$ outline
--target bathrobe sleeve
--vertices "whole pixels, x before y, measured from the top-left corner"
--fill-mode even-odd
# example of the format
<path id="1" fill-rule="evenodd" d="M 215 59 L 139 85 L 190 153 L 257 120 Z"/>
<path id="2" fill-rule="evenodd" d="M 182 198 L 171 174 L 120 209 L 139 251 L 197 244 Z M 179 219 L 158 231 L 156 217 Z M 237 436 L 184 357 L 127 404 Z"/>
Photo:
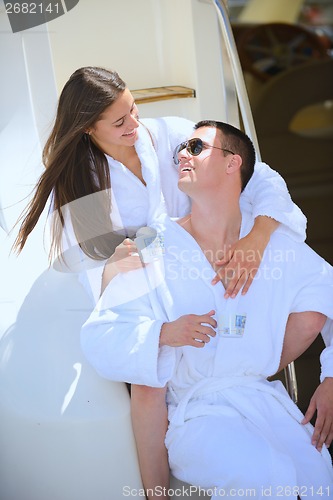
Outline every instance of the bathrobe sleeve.
<path id="1" fill-rule="evenodd" d="M 320 357 L 321 367 L 321 372 L 320 379 L 321 383 L 326 377 L 333 377 L 333 321 L 328 318 L 322 330 L 322 336 L 327 347 L 323 350 Z"/>
<path id="2" fill-rule="evenodd" d="M 182 142 L 188 139 L 191 135 L 194 129 L 194 122 L 180 117 L 169 116 L 153 119 L 144 119 L 142 121 L 149 131 L 153 142 L 155 151 L 158 159 L 161 187 L 166 206 L 167 212 L 170 217 L 181 217 L 187 215 L 191 209 L 191 203 L 189 197 L 184 193 L 178 189 L 178 167 L 174 164 L 173 155 L 175 148 Z"/>
<path id="3" fill-rule="evenodd" d="M 329 318 L 333 318 L 333 267 L 323 259 L 306 244 L 295 244 L 293 256 L 289 263 L 290 273 L 290 286 L 294 288 L 294 296 L 291 308 L 291 312 L 315 311 L 324 314 Z"/>
<path id="4" fill-rule="evenodd" d="M 172 375 L 175 363 L 175 349 L 167 346 L 159 347 L 160 330 L 164 321 L 163 314 L 155 315 L 153 308 L 150 293 L 156 293 L 147 290 L 146 279 L 144 271 L 139 270 L 117 275 L 110 283 L 104 292 L 97 306 L 82 328 L 81 333 L 81 347 L 88 361 L 102 377 L 112 380 L 163 388 Z"/>
<path id="5" fill-rule="evenodd" d="M 58 272 L 73 273 L 77 274 L 79 281 L 84 288 L 91 301 L 92 307 L 95 306 L 99 298 L 101 291 L 102 277 L 106 260 L 96 260 L 89 257 L 85 254 L 79 245 L 75 235 L 72 223 L 68 211 L 63 211 L 64 219 L 64 226 L 62 232 L 62 254 L 55 259 L 53 266 Z M 56 218 L 57 214 L 53 214 Z"/>
<path id="6" fill-rule="evenodd" d="M 261 215 L 272 217 L 282 225 L 276 230 L 290 236 L 296 241 L 304 241 L 306 237 L 306 226 L 307 222 L 306 218 L 297 205 L 293 203 L 285 182 L 279 173 L 270 168 L 267 164 L 260 162 L 256 162 L 254 173 L 248 184 L 241 195 L 240 202 L 241 209 L 252 214 L 254 218 Z"/>
<path id="7" fill-rule="evenodd" d="M 294 270 L 290 272 L 293 282 L 298 284 L 298 289 L 294 299 L 291 312 L 315 311 L 323 314 L 327 316 L 327 320 L 321 333 L 326 346 L 320 356 L 321 368 L 321 374 L 320 379 L 321 383 L 326 377 L 333 377 L 333 277 L 333 267 L 329 264 L 306 245 L 302 245 L 302 252 L 298 253 L 296 244 L 296 249 L 294 265 Z"/>

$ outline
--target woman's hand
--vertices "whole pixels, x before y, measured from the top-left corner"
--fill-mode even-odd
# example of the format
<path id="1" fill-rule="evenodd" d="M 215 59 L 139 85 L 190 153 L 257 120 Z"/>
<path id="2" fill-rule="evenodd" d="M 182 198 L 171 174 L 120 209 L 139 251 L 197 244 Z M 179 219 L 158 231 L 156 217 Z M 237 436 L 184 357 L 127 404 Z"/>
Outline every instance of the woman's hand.
<path id="1" fill-rule="evenodd" d="M 280 224 L 273 219 L 265 216 L 260 216 L 255 219 L 255 223 L 251 231 L 246 237 L 242 238 L 234 245 L 229 250 L 223 257 L 215 262 L 215 266 L 221 266 L 211 283 L 214 284 L 221 280 L 225 285 L 226 290 L 224 298 L 234 298 L 243 286 L 242 295 L 246 294 L 251 285 L 260 265 L 264 251 L 269 241 L 271 235 Z"/>
<path id="2" fill-rule="evenodd" d="M 182 316 L 176 320 L 171 322 L 165 323 L 162 325 L 160 337 L 160 345 L 167 345 L 173 347 L 178 347 L 188 345 L 195 347 L 203 347 L 210 341 L 210 337 L 215 337 L 216 334 L 214 330 L 218 324 L 212 316 L 216 313 L 213 310 L 208 313 L 202 315 L 190 314 Z"/>
<path id="3" fill-rule="evenodd" d="M 104 268 L 102 280 L 102 292 L 113 278 L 119 273 L 123 273 L 137 269 L 143 266 L 142 262 L 139 256 L 135 243 L 130 239 L 126 238 L 121 244 L 117 246 L 113 255 L 108 259 L 106 264 Z"/>

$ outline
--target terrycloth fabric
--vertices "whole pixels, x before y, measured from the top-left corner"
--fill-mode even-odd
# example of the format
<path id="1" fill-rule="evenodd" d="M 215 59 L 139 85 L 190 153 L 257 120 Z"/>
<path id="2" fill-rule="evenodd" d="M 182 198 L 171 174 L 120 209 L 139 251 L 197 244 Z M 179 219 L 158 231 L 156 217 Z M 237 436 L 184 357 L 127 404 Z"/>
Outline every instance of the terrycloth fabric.
<path id="1" fill-rule="evenodd" d="M 106 155 L 110 169 L 111 183 L 111 197 L 112 209 L 111 218 L 114 229 L 125 236 L 132 237 L 138 228 L 147 225 L 163 211 L 172 217 L 181 217 L 190 212 L 190 199 L 178 189 L 178 171 L 172 158 L 175 147 L 192 134 L 194 122 L 178 117 L 163 117 L 165 118 L 143 119 L 139 129 L 139 138 L 134 144 L 142 166 L 142 173 L 146 186 L 121 163 Z M 281 223 L 279 231 L 290 235 L 297 241 L 305 241 L 306 219 L 300 210 L 292 201 L 283 178 L 276 172 L 263 163 L 258 162 L 255 167 L 255 172 L 243 193 L 240 201 L 242 210 L 253 213 L 253 216 L 264 215 L 272 217 Z M 95 304 L 99 298 L 102 273 L 105 261 L 92 261 L 83 254 L 77 244 L 70 221 L 67 217 L 64 235 L 64 245 L 67 252 L 67 257 L 71 255 L 72 261 L 65 270 L 81 269 L 81 281 L 92 295 Z"/>
<path id="2" fill-rule="evenodd" d="M 322 335 L 324 339 L 325 343 L 327 347 L 323 350 L 320 356 L 321 368 L 321 372 L 320 379 L 321 383 L 326 377 L 333 377 L 333 321 L 327 320 L 325 325 L 322 331 Z"/>
<path id="3" fill-rule="evenodd" d="M 303 416 L 279 383 L 268 382 L 266 378 L 275 373 L 279 365 L 286 323 L 290 312 L 316 311 L 333 318 L 333 269 L 305 244 L 296 242 L 281 233 L 274 233 L 267 248 L 255 281 L 246 295 L 227 300 L 223 298 L 224 289 L 222 283 L 212 286 L 211 281 L 215 273 L 193 238 L 176 223 L 163 216 L 161 222 L 156 228 L 164 239 L 165 257 L 141 270 L 117 276 L 109 285 L 95 310 L 82 329 L 82 348 L 91 363 L 102 376 L 115 380 L 160 387 L 168 383 L 168 401 L 170 425 L 166 439 L 173 475 L 201 487 L 236 488 L 253 487 L 259 499 L 261 486 L 276 488 L 272 498 L 279 497 L 278 487 L 304 487 L 302 496 L 310 486 L 333 487 L 333 478 L 328 450 L 319 453 L 310 443 L 311 425 L 304 427 L 299 423 Z M 225 312 L 246 315 L 244 335 L 237 338 L 222 337 L 218 335 L 202 348 L 187 346 L 181 348 L 159 347 L 159 332 L 164 321 L 172 321 L 185 314 L 204 314 L 213 309 L 218 314 Z M 252 228 L 253 220 L 243 214 L 241 237 Z"/>

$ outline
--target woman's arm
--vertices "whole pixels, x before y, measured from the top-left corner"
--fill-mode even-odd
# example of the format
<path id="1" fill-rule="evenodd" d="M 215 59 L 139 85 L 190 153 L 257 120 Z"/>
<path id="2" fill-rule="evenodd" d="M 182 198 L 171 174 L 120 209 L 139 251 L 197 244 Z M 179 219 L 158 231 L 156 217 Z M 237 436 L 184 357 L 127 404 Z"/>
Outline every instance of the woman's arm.
<path id="1" fill-rule="evenodd" d="M 213 284 L 217 283 L 221 277 L 228 283 L 225 296 L 234 298 L 242 287 L 242 294 L 246 293 L 251 285 L 260 265 L 263 254 L 272 233 L 277 229 L 289 235 L 296 241 L 304 241 L 306 236 L 306 218 L 298 207 L 293 203 L 284 180 L 278 173 L 262 162 L 257 162 L 254 173 L 240 198 L 241 211 L 251 212 L 255 220 L 254 226 L 249 234 L 237 242 L 227 253 L 222 260 L 216 261 L 216 265 L 221 267 L 213 280 Z"/>
<path id="2" fill-rule="evenodd" d="M 215 266 L 221 266 L 211 284 L 216 284 L 221 278 L 227 285 L 224 298 L 235 297 L 243 286 L 242 294 L 246 293 L 251 285 L 260 265 L 264 251 L 268 243 L 272 233 L 276 230 L 279 225 L 277 221 L 269 217 L 263 216 L 258 216 L 255 220 L 254 225 L 251 231 L 246 237 L 242 238 L 234 245 L 230 249 L 223 258 L 215 262 Z"/>
<path id="3" fill-rule="evenodd" d="M 260 162 L 256 162 L 254 173 L 248 184 L 241 195 L 240 200 L 241 209 L 250 212 L 255 219 L 259 216 L 268 216 L 280 223 L 279 230 L 289 235 L 296 241 L 304 241 L 306 237 L 306 226 L 307 222 L 306 218 L 300 209 L 291 199 L 286 183 L 279 173 L 272 169 L 267 164 Z"/>
<path id="4" fill-rule="evenodd" d="M 104 267 L 101 282 L 101 294 L 110 282 L 117 274 L 126 272 L 141 268 L 142 267 L 142 263 L 138 253 L 137 252 L 137 248 L 134 242 L 130 239 L 126 238 L 121 244 L 117 246 L 114 253 L 107 261 Z"/>

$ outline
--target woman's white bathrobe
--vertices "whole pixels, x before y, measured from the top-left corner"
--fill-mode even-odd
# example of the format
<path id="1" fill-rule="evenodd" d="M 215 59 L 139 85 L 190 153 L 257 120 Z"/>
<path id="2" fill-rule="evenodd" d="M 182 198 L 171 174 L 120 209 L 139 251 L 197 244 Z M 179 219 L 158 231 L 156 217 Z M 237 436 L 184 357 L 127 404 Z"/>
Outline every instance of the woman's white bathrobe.
<path id="1" fill-rule="evenodd" d="M 255 280 L 248 293 L 233 300 L 223 298 L 223 284 L 211 285 L 214 272 L 194 239 L 176 223 L 163 216 L 156 227 L 165 244 L 165 255 L 144 269 L 119 275 L 111 281 L 96 308 L 82 329 L 81 340 L 83 351 L 98 373 L 110 379 L 160 387 L 168 384 L 167 395 L 170 425 L 166 438 L 172 472 L 178 478 L 205 488 L 223 488 L 232 495 L 231 489 L 252 488 L 256 498 L 261 498 L 264 488 L 270 498 L 293 497 L 329 498 L 328 491 L 333 495 L 333 477 L 329 455 L 326 449 L 320 454 L 310 443 L 312 426 L 301 426 L 302 414 L 290 399 L 280 382 L 268 382 L 265 378 L 275 373 L 279 365 L 286 323 L 290 312 L 316 311 L 333 318 L 333 272 L 331 267 L 304 243 L 298 243 L 277 231 L 271 238 Z M 223 312 L 247 314 L 243 338 L 225 338 L 218 335 L 202 348 L 188 346 L 179 348 L 159 347 L 159 337 L 162 324 L 186 314 L 204 314 L 213 309 L 218 313 Z M 247 234 L 253 223 L 251 218 L 243 215 L 241 236 Z M 332 328 L 332 321 L 328 320 L 328 328 Z"/>

